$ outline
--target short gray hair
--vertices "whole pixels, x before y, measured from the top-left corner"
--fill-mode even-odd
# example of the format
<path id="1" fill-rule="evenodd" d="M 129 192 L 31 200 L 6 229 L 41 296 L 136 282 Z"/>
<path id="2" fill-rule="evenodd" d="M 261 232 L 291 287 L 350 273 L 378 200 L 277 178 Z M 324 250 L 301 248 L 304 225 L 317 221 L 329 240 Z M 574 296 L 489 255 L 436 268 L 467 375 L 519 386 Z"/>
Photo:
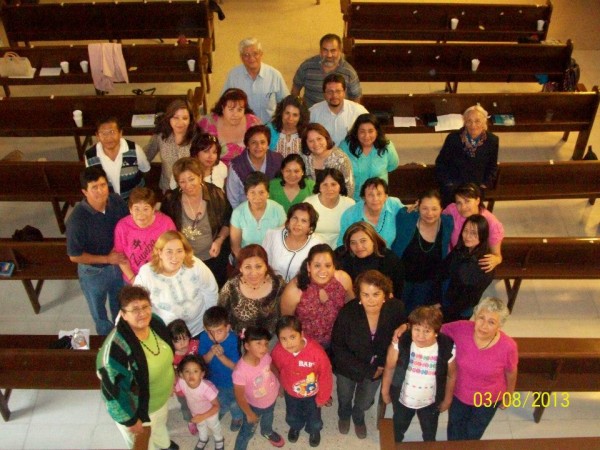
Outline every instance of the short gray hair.
<path id="1" fill-rule="evenodd" d="M 474 308 L 473 316 L 476 316 L 480 311 L 485 310 L 493 313 L 497 313 L 499 317 L 500 321 L 500 326 L 503 326 L 510 314 L 509 310 L 502 300 L 494 297 L 487 297 L 482 299 Z"/>
<path id="2" fill-rule="evenodd" d="M 252 37 L 248 37 L 240 41 L 238 47 L 240 55 L 244 54 L 244 49 L 248 47 L 255 46 L 259 52 L 262 52 L 262 46 L 258 39 Z"/>
<path id="3" fill-rule="evenodd" d="M 483 118 L 484 122 L 484 130 L 487 130 L 488 126 L 487 127 L 488 119 L 488 113 L 484 108 L 479 105 L 475 105 L 466 109 L 463 114 L 463 121 L 467 122 L 466 121 L 469 115 L 474 112 L 478 114 Z"/>

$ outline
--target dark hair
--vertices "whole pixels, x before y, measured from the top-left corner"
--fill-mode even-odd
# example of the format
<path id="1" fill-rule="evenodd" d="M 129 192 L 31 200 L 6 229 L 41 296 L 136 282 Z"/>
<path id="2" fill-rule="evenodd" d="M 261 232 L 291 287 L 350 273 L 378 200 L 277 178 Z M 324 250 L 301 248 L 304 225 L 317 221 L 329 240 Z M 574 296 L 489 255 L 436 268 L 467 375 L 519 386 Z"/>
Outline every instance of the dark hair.
<path id="1" fill-rule="evenodd" d="M 263 340 L 270 341 L 271 337 L 271 333 L 264 327 L 250 326 L 243 330 L 240 336 L 241 342 L 244 344 L 253 341 Z"/>
<path id="2" fill-rule="evenodd" d="M 312 234 L 316 228 L 317 223 L 319 218 L 319 215 L 312 205 L 306 202 L 302 202 L 291 206 L 287 213 L 287 218 L 284 227 L 287 229 L 289 222 L 293 216 L 296 211 L 302 211 L 307 212 L 309 216 L 310 230 L 309 234 Z"/>
<path id="3" fill-rule="evenodd" d="M 362 146 L 358 137 L 358 132 L 361 125 L 366 124 L 372 124 L 376 131 L 377 136 L 374 145 L 377 151 L 377 155 L 381 156 L 388 151 L 387 147 L 390 142 L 386 137 L 376 116 L 369 113 L 358 115 L 352 127 L 349 131 L 345 139 L 348 144 L 349 151 L 357 158 L 362 154 Z"/>
<path id="4" fill-rule="evenodd" d="M 483 202 L 483 194 L 480 188 L 477 184 L 473 183 L 469 183 L 458 186 L 454 192 L 454 199 L 458 196 L 468 199 L 480 199 L 479 206 L 480 210 L 484 208 Z"/>
<path id="5" fill-rule="evenodd" d="M 287 107 L 290 106 L 296 107 L 300 112 L 300 116 L 297 128 L 297 133 L 301 136 L 305 128 L 310 121 L 310 114 L 303 99 L 300 97 L 289 95 L 282 100 L 282 101 L 278 103 L 271 122 L 274 128 L 279 132 L 281 132 L 283 128 L 283 114 Z"/>
<path id="6" fill-rule="evenodd" d="M 334 252 L 332 248 L 327 244 L 317 244 L 310 249 L 307 258 L 303 262 L 300 267 L 297 277 L 297 285 L 300 290 L 305 291 L 311 283 L 310 276 L 308 272 L 308 266 L 312 261 L 316 255 L 325 253 L 330 255 L 335 269 L 336 267 L 336 260 Z"/>
<path id="7" fill-rule="evenodd" d="M 207 364 L 204 360 L 202 356 L 195 354 L 187 354 L 183 358 L 179 363 L 177 367 L 177 371 L 180 375 L 183 374 L 186 365 L 190 363 L 194 363 L 198 365 L 202 371 L 207 376 L 209 369 Z"/>
<path id="8" fill-rule="evenodd" d="M 288 315 L 284 315 L 279 318 L 276 324 L 275 330 L 278 337 L 283 329 L 290 328 L 299 333 L 302 333 L 302 325 L 300 321 L 296 316 Z"/>
<path id="9" fill-rule="evenodd" d="M 418 198 L 419 202 L 427 198 L 433 198 L 437 199 L 440 203 L 441 206 L 442 202 L 442 199 L 439 190 L 435 189 L 431 189 L 421 193 Z"/>
<path id="10" fill-rule="evenodd" d="M 217 150 L 217 157 L 216 164 L 220 163 L 221 152 L 220 145 L 217 138 L 211 134 L 205 133 L 198 126 L 196 131 L 191 141 L 190 146 L 190 157 L 197 158 L 198 154 L 202 152 L 210 150 L 212 146 L 215 146 Z"/>
<path id="11" fill-rule="evenodd" d="M 265 125 L 259 124 L 261 125 L 254 125 L 247 129 L 244 135 L 244 146 L 248 147 L 249 142 L 252 137 L 257 134 L 263 134 L 266 136 L 268 144 L 270 144 L 271 136 L 271 132 L 269 128 Z"/>
<path id="12" fill-rule="evenodd" d="M 269 193 L 269 180 L 267 176 L 262 172 L 258 171 L 254 171 L 249 173 L 246 177 L 244 181 L 244 191 L 246 195 L 250 189 L 261 184 L 263 184 Z"/>
<path id="13" fill-rule="evenodd" d="M 250 244 L 242 248 L 241 248 L 236 259 L 237 266 L 237 270 L 239 271 L 244 260 L 253 257 L 257 257 L 263 260 L 267 267 L 267 273 L 273 278 L 277 277 L 275 273 L 269 264 L 267 251 L 261 245 L 257 244 Z"/>
<path id="14" fill-rule="evenodd" d="M 306 166 L 304 161 L 302 157 L 298 154 L 291 153 L 282 160 L 280 171 L 280 176 L 281 180 L 280 182 L 281 186 L 285 186 L 285 181 L 283 177 L 283 170 L 289 163 L 294 162 L 300 165 L 303 174 L 298 184 L 300 189 L 304 189 L 306 186 L 306 178 L 307 180 L 306 171 Z"/>
<path id="15" fill-rule="evenodd" d="M 363 232 L 372 240 L 374 247 L 374 254 L 379 257 L 383 257 L 387 245 L 385 241 L 377 232 L 371 224 L 365 221 L 360 221 L 354 223 L 348 227 L 343 236 L 344 254 L 349 254 L 353 256 L 350 247 L 350 241 L 353 235 L 358 232 Z"/>
<path id="16" fill-rule="evenodd" d="M 191 333 L 184 320 L 180 319 L 175 319 L 166 326 L 170 334 L 171 339 L 174 341 L 181 336 L 185 336 L 191 339 L 192 338 Z"/>
<path id="17" fill-rule="evenodd" d="M 322 88 L 323 92 L 325 92 L 327 84 L 334 83 L 338 84 L 342 84 L 343 89 L 345 92 L 346 88 L 346 81 L 344 77 L 340 74 L 338 73 L 331 73 L 325 77 L 323 81 Z"/>
<path id="18" fill-rule="evenodd" d="M 96 132 L 98 132 L 101 126 L 107 124 L 114 123 L 119 131 L 121 132 L 122 130 L 122 126 L 120 120 L 115 116 L 101 116 L 96 122 Z"/>
<path id="19" fill-rule="evenodd" d="M 244 102 L 244 114 L 254 114 L 253 110 L 249 106 L 248 99 L 246 94 L 243 90 L 236 88 L 230 88 L 223 92 L 223 93 L 212 109 L 211 112 L 219 116 L 223 116 L 223 111 L 228 102 Z"/>
<path id="20" fill-rule="evenodd" d="M 456 248 L 459 249 L 466 249 L 463 239 L 462 234 L 467 224 L 472 222 L 476 227 L 478 236 L 480 243 L 469 253 L 479 259 L 490 252 L 488 241 L 489 237 L 489 225 L 487 219 L 483 216 L 479 214 L 473 214 L 466 219 L 461 229 L 461 233 L 460 233 Z"/>
<path id="21" fill-rule="evenodd" d="M 378 288 L 384 292 L 384 299 L 388 299 L 393 291 L 393 286 L 392 282 L 389 277 L 386 276 L 377 270 L 367 270 L 367 271 L 360 273 L 354 282 L 353 288 L 356 298 L 360 300 L 360 285 L 363 284 L 372 285 Z"/>
<path id="22" fill-rule="evenodd" d="M 408 317 L 408 321 L 412 326 L 417 325 L 425 325 L 431 327 L 435 333 L 439 333 L 442 325 L 443 320 L 443 316 L 440 308 L 433 306 L 419 306 L 410 313 Z"/>
<path id="23" fill-rule="evenodd" d="M 195 125 L 192 113 L 187 103 L 182 99 L 174 99 L 167 107 L 164 114 L 161 117 L 155 129 L 155 134 L 159 134 L 164 141 L 174 132 L 170 123 L 170 119 L 173 118 L 177 111 L 181 109 L 187 109 L 189 116 L 189 122 L 184 139 L 183 144 L 189 143 L 194 133 Z"/>
<path id="24" fill-rule="evenodd" d="M 367 188 L 374 187 L 376 190 L 381 185 L 384 189 L 385 194 L 389 194 L 388 183 L 381 178 L 377 177 L 371 177 L 364 182 L 361 188 L 360 193 L 360 197 L 364 199 L 365 197 Z"/>
<path id="25" fill-rule="evenodd" d="M 308 133 L 311 131 L 315 131 L 326 139 L 327 143 L 327 150 L 331 149 L 335 146 L 335 142 L 334 142 L 326 128 L 322 125 L 317 123 L 309 123 L 306 127 L 304 131 L 301 136 L 302 150 L 303 154 L 310 155 L 311 153 L 308 147 L 307 142 Z"/>
<path id="26" fill-rule="evenodd" d="M 149 291 L 145 288 L 141 286 L 133 285 L 125 285 L 120 291 L 118 295 L 120 307 L 123 311 L 131 302 L 138 300 L 147 300 L 151 305 L 150 295 Z"/>
<path id="27" fill-rule="evenodd" d="M 80 174 L 80 185 L 82 189 L 87 190 L 88 185 L 90 182 L 94 182 L 98 181 L 102 176 L 108 182 L 107 174 L 101 166 L 91 166 L 85 168 Z"/>
<path id="28" fill-rule="evenodd" d="M 229 314 L 226 308 L 217 305 L 209 308 L 205 312 L 203 318 L 203 324 L 205 329 L 211 327 L 216 327 L 222 325 L 229 325 Z"/>
<path id="29" fill-rule="evenodd" d="M 142 202 L 146 203 L 154 208 L 157 202 L 155 194 L 153 190 L 146 187 L 135 187 L 131 192 L 128 199 L 128 206 L 131 210 L 134 204 Z"/>
<path id="30" fill-rule="evenodd" d="M 329 176 L 340 185 L 340 195 L 347 196 L 348 192 L 346 185 L 344 176 L 342 172 L 338 169 L 334 168 L 325 168 L 321 170 L 316 170 L 316 180 L 315 185 L 313 189 L 313 194 L 319 194 L 321 185 L 324 181 L 327 176 Z"/>
<path id="31" fill-rule="evenodd" d="M 336 41 L 341 51 L 342 43 L 341 38 L 337 34 L 329 33 L 330 34 L 326 34 L 321 38 L 319 44 L 321 48 L 325 42 L 332 41 Z"/>

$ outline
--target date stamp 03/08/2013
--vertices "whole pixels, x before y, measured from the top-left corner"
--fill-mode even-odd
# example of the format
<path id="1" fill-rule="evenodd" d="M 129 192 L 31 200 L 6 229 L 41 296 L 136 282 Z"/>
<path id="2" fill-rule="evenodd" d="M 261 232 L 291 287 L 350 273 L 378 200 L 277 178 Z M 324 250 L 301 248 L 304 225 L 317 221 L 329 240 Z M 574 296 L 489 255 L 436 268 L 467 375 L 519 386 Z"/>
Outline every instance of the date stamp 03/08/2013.
<path id="1" fill-rule="evenodd" d="M 532 407 L 537 408 L 543 407 L 568 408 L 570 405 L 570 396 L 568 392 L 513 392 L 515 393 L 504 392 L 493 394 L 489 392 L 475 392 L 473 398 L 473 405 L 476 407 L 492 407 L 501 406 L 508 409 L 509 407 L 518 408 Z"/>

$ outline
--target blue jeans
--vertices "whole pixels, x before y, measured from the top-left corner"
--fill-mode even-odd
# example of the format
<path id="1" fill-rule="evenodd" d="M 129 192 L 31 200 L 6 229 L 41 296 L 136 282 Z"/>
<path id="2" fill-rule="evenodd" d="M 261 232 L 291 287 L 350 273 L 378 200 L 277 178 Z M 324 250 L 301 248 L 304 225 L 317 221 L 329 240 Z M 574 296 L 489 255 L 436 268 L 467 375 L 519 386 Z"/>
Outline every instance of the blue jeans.
<path id="1" fill-rule="evenodd" d="M 468 405 L 462 402 L 455 396 L 452 401 L 449 411 L 449 418 L 447 432 L 448 436 L 448 440 L 479 440 L 483 435 L 487 427 L 493 418 L 497 409 L 495 406 L 485 407 L 484 406 L 476 407 L 472 405 Z"/>
<path id="2" fill-rule="evenodd" d="M 381 381 L 380 379 L 375 380 L 367 379 L 360 382 L 356 382 L 342 375 L 338 374 L 336 376 L 337 383 L 338 405 L 338 417 L 342 420 L 349 420 L 352 416 L 353 423 L 357 425 L 365 425 L 364 415 L 367 410 L 373 405 L 376 392 Z"/>
<path id="3" fill-rule="evenodd" d="M 269 436 L 273 431 L 274 410 L 276 402 L 273 402 L 273 404 L 267 408 L 259 408 L 249 405 L 252 410 L 259 418 L 261 435 L 265 436 Z M 258 424 L 252 424 L 247 421 L 246 415 L 243 415 L 243 423 L 236 439 L 234 450 L 245 450 L 247 447 L 254 434 Z"/>
<path id="4" fill-rule="evenodd" d="M 96 331 L 98 335 L 106 335 L 113 329 L 115 320 L 120 308 L 119 304 L 118 295 L 124 284 L 120 268 L 116 265 L 109 265 L 102 267 L 97 267 L 85 264 L 78 264 L 78 273 L 80 285 L 88 304 L 89 309 L 96 326 Z M 108 299 L 110 312 L 112 319 L 109 320 L 106 309 L 106 301 Z"/>
<path id="5" fill-rule="evenodd" d="M 220 405 L 219 416 L 219 420 L 229 411 L 233 420 L 241 421 L 244 415 L 235 398 L 233 386 L 228 388 L 223 388 L 219 387 L 218 397 L 217 397 Z"/>
<path id="6" fill-rule="evenodd" d="M 323 428 L 323 423 L 321 419 L 321 410 L 316 403 L 316 396 L 303 398 L 298 398 L 290 396 L 287 392 L 285 392 L 286 414 L 286 421 L 291 429 L 301 431 L 304 427 L 308 433 L 311 434 L 318 432 Z"/>

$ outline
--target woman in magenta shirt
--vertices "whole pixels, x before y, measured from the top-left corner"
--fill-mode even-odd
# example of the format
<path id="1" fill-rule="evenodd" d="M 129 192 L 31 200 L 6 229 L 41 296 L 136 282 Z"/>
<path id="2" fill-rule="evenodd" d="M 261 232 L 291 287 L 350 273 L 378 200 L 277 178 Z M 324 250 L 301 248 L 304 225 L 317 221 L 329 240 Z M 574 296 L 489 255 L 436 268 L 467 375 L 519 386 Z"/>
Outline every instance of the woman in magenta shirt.
<path id="1" fill-rule="evenodd" d="M 443 325 L 440 331 L 453 339 L 456 347 L 457 374 L 453 400 L 449 410 L 448 440 L 479 440 L 493 417 L 498 407 L 502 409 L 510 405 L 510 396 L 514 393 L 517 377 L 518 353 L 517 346 L 514 340 L 500 330 L 509 315 L 508 307 L 498 298 L 483 298 L 474 309 L 474 321 L 463 320 Z"/>

